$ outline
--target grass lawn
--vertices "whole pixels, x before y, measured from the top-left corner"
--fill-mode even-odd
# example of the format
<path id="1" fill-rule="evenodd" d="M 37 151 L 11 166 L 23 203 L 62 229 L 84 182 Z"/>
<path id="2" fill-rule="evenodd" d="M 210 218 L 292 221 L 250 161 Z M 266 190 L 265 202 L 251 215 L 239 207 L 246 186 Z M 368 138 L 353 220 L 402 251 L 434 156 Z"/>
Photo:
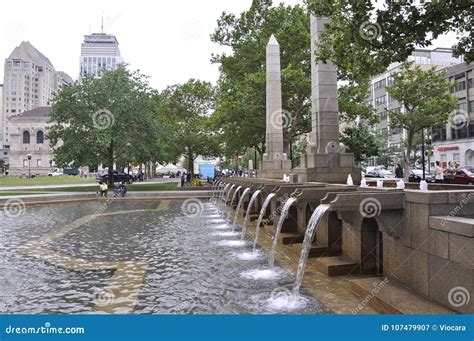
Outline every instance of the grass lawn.
<path id="1" fill-rule="evenodd" d="M 13 176 L 0 176 L 0 186 L 17 186 L 40 185 L 48 185 L 65 184 L 88 183 L 95 184 L 95 178 L 81 178 L 78 176 L 55 176 L 57 177 L 40 176 L 30 179 L 21 177 Z"/>
<path id="2" fill-rule="evenodd" d="M 13 195 L 40 194 L 50 193 L 54 193 L 61 192 L 59 193 L 81 192 L 85 193 L 89 192 L 96 192 L 99 187 L 96 183 L 95 185 L 84 187 L 85 186 L 79 187 L 57 188 L 42 188 L 25 190 L 11 191 L 0 191 L 0 196 Z M 161 183 L 157 184 L 151 183 L 153 184 L 137 184 L 127 185 L 128 191 L 141 191 L 145 192 L 150 191 L 171 191 L 177 189 L 177 183 Z M 109 191 L 113 191 L 112 187 Z"/>

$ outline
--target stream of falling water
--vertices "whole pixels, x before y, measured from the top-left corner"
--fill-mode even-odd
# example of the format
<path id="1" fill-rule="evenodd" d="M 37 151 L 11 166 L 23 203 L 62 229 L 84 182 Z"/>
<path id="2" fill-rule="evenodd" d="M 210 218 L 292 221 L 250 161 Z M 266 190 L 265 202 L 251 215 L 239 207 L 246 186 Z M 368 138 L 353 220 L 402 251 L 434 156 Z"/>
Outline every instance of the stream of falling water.
<path id="1" fill-rule="evenodd" d="M 297 274 L 295 282 L 293 288 L 293 294 L 295 295 L 299 294 L 300 287 L 301 287 L 306 265 L 313 240 L 318 227 L 325 213 L 329 209 L 329 205 L 319 205 L 315 210 L 311 217 L 306 230 L 302 249 L 298 266 Z"/>
<path id="2" fill-rule="evenodd" d="M 278 240 L 281 232 L 282 226 L 284 222 L 288 215 L 289 210 L 290 208 L 296 200 L 296 198 L 289 198 L 285 203 L 281 213 L 280 218 L 277 225 L 274 238 L 273 241 L 272 250 L 269 259 L 269 266 L 272 268 L 274 265 L 275 258 L 278 245 Z"/>
<path id="3" fill-rule="evenodd" d="M 234 192 L 233 197 L 232 195 L 232 200 L 230 202 L 229 207 L 232 208 L 233 202 L 234 202 L 236 197 L 238 193 L 242 187 L 243 186 L 238 186 Z M 230 219 L 231 210 L 229 210 L 228 213 L 227 218 Z"/>
<path id="4" fill-rule="evenodd" d="M 267 210 L 267 208 L 271 201 L 275 196 L 277 194 L 273 193 L 270 193 L 266 198 L 261 209 L 257 222 L 256 229 L 256 233 L 253 248 L 254 253 L 256 250 L 257 245 L 260 231 L 263 218 Z"/>
<path id="5" fill-rule="evenodd" d="M 261 192 L 261 190 L 256 190 L 252 196 L 249 202 L 249 205 L 248 205 L 245 217 L 242 231 L 241 238 L 243 240 L 245 236 L 246 228 L 248 223 L 249 217 L 256 199 Z"/>
<path id="6" fill-rule="evenodd" d="M 246 188 L 242 194 L 238 204 L 236 210 L 234 217 L 233 223 L 234 229 L 237 221 L 238 215 L 240 211 L 240 209 L 244 199 L 249 192 L 250 190 L 250 188 Z"/>

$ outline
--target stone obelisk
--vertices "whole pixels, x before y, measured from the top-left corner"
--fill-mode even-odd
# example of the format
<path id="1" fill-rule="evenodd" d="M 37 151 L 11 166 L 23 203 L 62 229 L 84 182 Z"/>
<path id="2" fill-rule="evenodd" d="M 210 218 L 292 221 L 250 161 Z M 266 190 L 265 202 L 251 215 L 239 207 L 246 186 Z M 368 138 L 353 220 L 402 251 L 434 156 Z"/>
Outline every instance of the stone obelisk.
<path id="1" fill-rule="evenodd" d="M 311 52 L 312 112 L 312 130 L 309 135 L 309 146 L 306 154 L 301 156 L 301 166 L 294 171 L 298 176 L 298 182 L 305 182 L 309 181 L 339 183 L 345 183 L 350 174 L 356 183 L 360 181 L 361 173 L 354 165 L 353 155 L 341 151 L 339 143 L 339 115 L 337 81 L 337 71 L 335 65 L 329 61 L 325 63 L 317 62 L 315 58 L 315 52 L 329 19 L 311 16 Z"/>
<path id="2" fill-rule="evenodd" d="M 279 179 L 291 170 L 291 163 L 284 151 L 283 124 L 282 96 L 281 91 L 281 75 L 280 52 L 280 47 L 274 35 L 272 35 L 267 46 L 266 53 L 266 151 L 263 156 L 262 165 L 262 169 L 260 173 L 260 177 Z"/>
<path id="3" fill-rule="evenodd" d="M 315 55 L 316 49 L 325 26 L 330 20 L 326 18 L 317 18 L 311 15 L 311 56 L 312 60 L 311 67 L 312 89 L 312 138 L 310 141 L 311 152 L 325 153 L 327 146 L 332 142 L 339 144 L 339 114 L 338 101 L 337 78 L 337 70 L 333 63 L 329 61 L 326 63 L 316 62 Z"/>

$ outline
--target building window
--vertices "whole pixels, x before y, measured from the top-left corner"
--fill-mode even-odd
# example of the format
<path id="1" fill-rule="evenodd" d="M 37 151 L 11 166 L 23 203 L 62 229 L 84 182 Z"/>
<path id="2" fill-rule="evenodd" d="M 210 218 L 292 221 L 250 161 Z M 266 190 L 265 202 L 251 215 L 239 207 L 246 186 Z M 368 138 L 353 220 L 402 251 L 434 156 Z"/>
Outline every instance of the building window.
<path id="1" fill-rule="evenodd" d="M 445 126 L 442 127 L 433 129 L 433 140 L 434 142 L 441 141 L 446 141 L 447 137 L 447 133 L 446 128 Z"/>
<path id="2" fill-rule="evenodd" d="M 38 131 L 37 134 L 37 144 L 43 144 L 44 142 L 44 132 L 42 131 Z"/>
<path id="3" fill-rule="evenodd" d="M 455 125 L 452 126 L 452 139 L 454 140 L 467 138 L 468 136 L 468 126 L 467 122 L 460 122 L 459 124 Z"/>
<path id="4" fill-rule="evenodd" d="M 42 160 L 41 159 L 37 159 L 37 167 L 41 167 L 42 165 Z"/>
<path id="5" fill-rule="evenodd" d="M 24 131 L 23 134 L 23 144 L 30 144 L 30 133 L 28 131 Z"/>
<path id="6" fill-rule="evenodd" d="M 28 161 L 29 160 L 25 159 L 23 161 L 23 167 L 28 167 Z"/>

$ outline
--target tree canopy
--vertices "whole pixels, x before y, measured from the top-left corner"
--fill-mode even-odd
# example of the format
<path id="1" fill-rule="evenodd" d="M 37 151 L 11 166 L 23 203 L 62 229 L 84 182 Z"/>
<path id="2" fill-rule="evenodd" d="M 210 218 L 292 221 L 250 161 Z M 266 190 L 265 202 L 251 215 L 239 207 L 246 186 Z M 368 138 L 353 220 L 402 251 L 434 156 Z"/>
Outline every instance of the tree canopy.
<path id="1" fill-rule="evenodd" d="M 410 164 L 410 156 L 416 134 L 429 127 L 436 127 L 447 123 L 453 111 L 457 106 L 458 98 L 450 94 L 449 90 L 452 85 L 449 81 L 444 78 L 444 73 L 436 72 L 433 67 L 425 71 L 420 66 L 407 62 L 402 65 L 401 72 L 392 74 L 394 84 L 386 87 L 387 93 L 399 102 L 403 110 L 397 111 L 388 110 L 390 117 L 391 126 L 404 128 L 407 133 L 406 149 L 404 166 L 405 170 L 405 175 L 408 176 Z"/>
<path id="2" fill-rule="evenodd" d="M 474 61 L 474 53 L 473 48 L 474 34 L 472 28 L 474 24 L 474 3 L 470 0 L 448 0 L 426 1 L 391 0 L 380 1 L 370 0 L 305 0 L 309 10 L 316 15 L 327 17 L 332 21 L 327 25 L 318 50 L 317 58 L 323 60 L 331 60 L 337 65 L 340 75 L 339 79 L 359 81 L 384 72 L 389 65 L 394 62 L 405 62 L 417 46 L 426 47 L 431 45 L 434 39 L 447 32 L 454 31 L 459 41 L 454 47 L 454 55 L 464 57 L 467 63 Z"/>
<path id="3" fill-rule="evenodd" d="M 219 144 L 215 134 L 210 124 L 210 117 L 214 108 L 215 91 L 212 85 L 208 82 L 191 79 L 187 83 L 170 86 L 160 94 L 160 100 L 158 104 L 158 111 L 163 115 L 167 125 L 171 128 L 172 134 L 166 141 L 169 149 L 176 155 L 183 154 L 188 161 L 188 171 L 193 174 L 193 168 L 194 161 L 199 155 L 208 156 L 215 156 L 219 155 Z"/>
<path id="4" fill-rule="evenodd" d="M 50 120 L 53 124 L 48 133 L 52 145 L 55 151 L 55 162 L 59 165 L 89 166 L 94 167 L 99 164 L 103 164 L 109 167 L 109 181 L 112 182 L 112 173 L 114 164 L 127 164 L 131 162 L 144 162 L 160 160 L 166 157 L 161 149 L 162 145 L 159 141 L 159 128 L 156 124 L 154 105 L 154 97 L 157 93 L 150 88 L 146 77 L 137 71 L 132 72 L 122 66 L 114 71 L 104 71 L 102 78 L 87 77 L 80 82 L 63 88 L 55 97 L 50 115 Z"/>
<path id="5" fill-rule="evenodd" d="M 250 9 L 237 16 L 223 12 L 217 23 L 217 28 L 211 37 L 212 41 L 222 46 L 231 47 L 232 53 L 224 53 L 213 56 L 212 61 L 220 64 L 220 76 L 218 86 L 218 94 L 213 122 L 224 143 L 224 151 L 227 156 L 242 154 L 246 148 L 256 148 L 261 155 L 264 150 L 265 137 L 266 79 L 266 47 L 270 37 L 273 33 L 279 42 L 281 50 L 282 84 L 282 98 L 285 117 L 284 122 L 285 136 L 288 138 L 310 131 L 311 86 L 310 81 L 310 49 L 309 16 L 302 6 L 287 6 L 281 5 L 272 8 L 272 2 L 268 0 L 254 1 Z"/>

